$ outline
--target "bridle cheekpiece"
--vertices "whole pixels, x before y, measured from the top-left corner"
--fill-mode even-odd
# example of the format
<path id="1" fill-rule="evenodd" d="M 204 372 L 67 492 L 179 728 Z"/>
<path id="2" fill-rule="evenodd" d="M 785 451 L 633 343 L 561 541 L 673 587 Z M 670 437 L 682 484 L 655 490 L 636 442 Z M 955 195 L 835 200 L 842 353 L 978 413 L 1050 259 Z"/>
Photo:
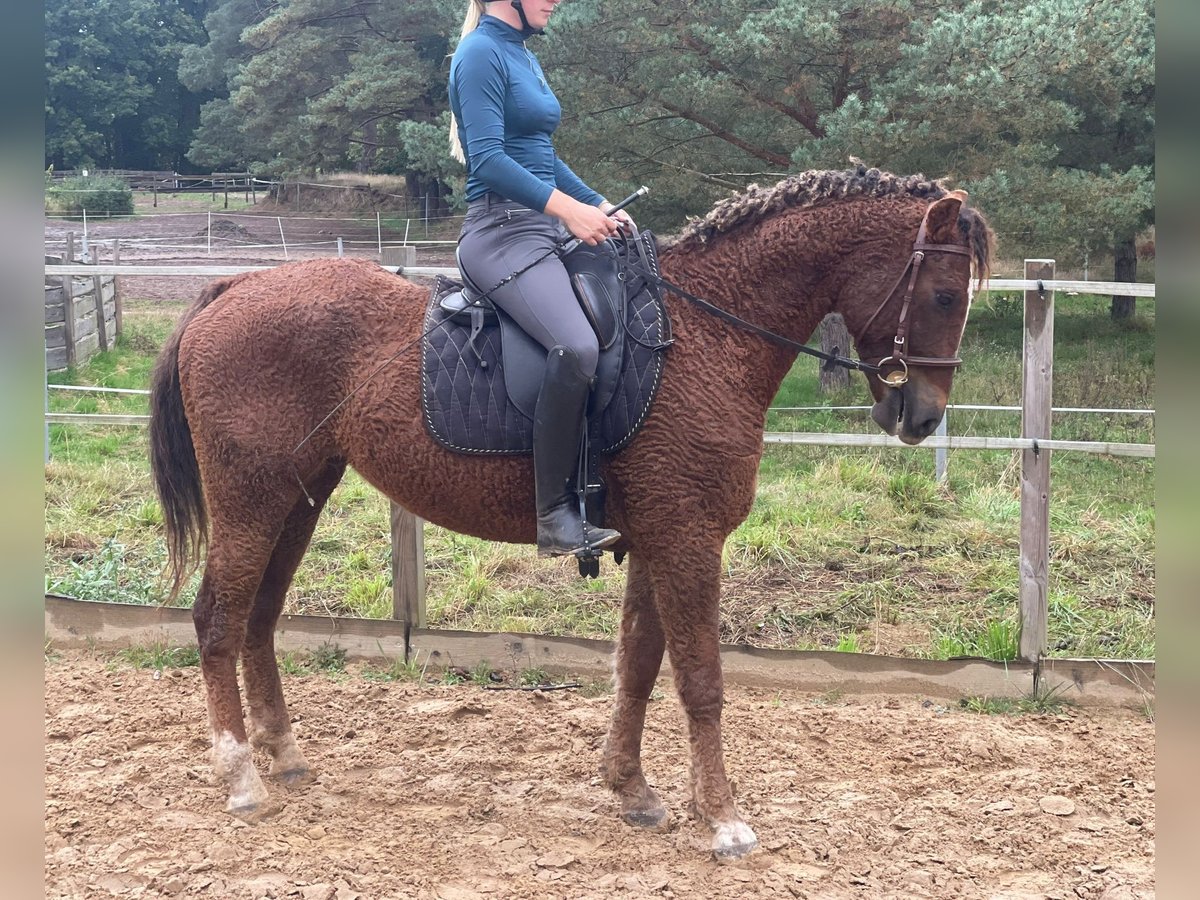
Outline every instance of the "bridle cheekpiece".
<path id="1" fill-rule="evenodd" d="M 855 337 L 855 343 L 860 344 L 867 331 L 895 294 L 907 275 L 909 280 L 902 301 L 891 355 L 882 358 L 875 366 L 877 375 L 884 384 L 894 388 L 901 387 L 908 381 L 909 366 L 946 367 L 957 368 L 963 364 L 960 357 L 918 357 L 907 355 L 907 343 L 909 324 L 909 313 L 920 268 L 928 252 L 942 252 L 970 256 L 972 251 L 967 247 L 955 244 L 937 244 L 925 242 L 930 208 L 923 218 L 907 265 L 879 305 Z M 885 376 L 881 370 L 889 366 L 899 366 Z"/>

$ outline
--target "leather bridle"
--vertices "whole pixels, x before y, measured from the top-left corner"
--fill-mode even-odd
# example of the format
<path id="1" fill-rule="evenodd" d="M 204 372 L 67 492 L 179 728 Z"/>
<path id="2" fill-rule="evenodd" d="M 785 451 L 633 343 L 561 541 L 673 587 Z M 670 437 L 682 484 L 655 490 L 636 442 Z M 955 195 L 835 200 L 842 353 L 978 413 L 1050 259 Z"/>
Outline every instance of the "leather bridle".
<path id="1" fill-rule="evenodd" d="M 891 354 L 883 358 L 876 364 L 841 356 L 837 347 L 829 353 L 812 348 L 751 323 L 672 283 L 656 272 L 650 272 L 639 266 L 633 266 L 646 278 L 678 295 L 711 314 L 779 345 L 824 360 L 823 368 L 841 367 L 875 374 L 889 387 L 900 388 L 908 381 L 909 366 L 949 367 L 956 368 L 963 364 L 959 357 L 916 357 L 908 355 L 906 349 L 910 321 L 909 313 L 920 268 L 928 252 L 942 252 L 971 257 L 971 249 L 962 245 L 929 243 L 925 240 L 931 206 L 923 217 L 907 265 L 854 339 L 859 344 L 869 328 L 887 306 L 908 275 L 908 282 L 903 297 Z M 885 376 L 881 371 L 888 366 L 900 366 Z"/>
<path id="2" fill-rule="evenodd" d="M 855 337 L 855 343 L 859 344 L 872 324 L 889 303 L 907 275 L 909 280 L 903 296 L 891 355 L 882 358 L 875 366 L 877 376 L 887 386 L 898 388 L 908 381 L 909 366 L 942 367 L 957 368 L 963 364 L 960 357 L 930 357 L 910 356 L 907 352 L 907 341 L 910 322 L 909 314 L 918 274 L 927 252 L 942 252 L 970 256 L 972 251 L 967 247 L 955 244 L 941 244 L 927 243 L 925 239 L 927 229 L 929 210 L 927 210 L 921 224 L 907 265 L 879 305 Z M 889 366 L 900 366 L 884 376 L 880 371 Z"/>

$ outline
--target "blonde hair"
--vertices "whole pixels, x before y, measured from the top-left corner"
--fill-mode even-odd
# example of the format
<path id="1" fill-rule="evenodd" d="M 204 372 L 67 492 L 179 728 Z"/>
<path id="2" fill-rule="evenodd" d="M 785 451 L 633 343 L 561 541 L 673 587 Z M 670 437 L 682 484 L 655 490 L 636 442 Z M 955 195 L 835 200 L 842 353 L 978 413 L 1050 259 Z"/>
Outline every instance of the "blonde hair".
<path id="1" fill-rule="evenodd" d="M 469 0 L 468 6 L 464 20 L 460 37 L 460 41 L 477 28 L 481 18 L 485 11 L 487 0 Z M 466 165 L 466 158 L 459 134 L 458 124 L 452 112 L 450 121 L 449 136 L 450 153 L 453 158 L 462 164 Z"/>

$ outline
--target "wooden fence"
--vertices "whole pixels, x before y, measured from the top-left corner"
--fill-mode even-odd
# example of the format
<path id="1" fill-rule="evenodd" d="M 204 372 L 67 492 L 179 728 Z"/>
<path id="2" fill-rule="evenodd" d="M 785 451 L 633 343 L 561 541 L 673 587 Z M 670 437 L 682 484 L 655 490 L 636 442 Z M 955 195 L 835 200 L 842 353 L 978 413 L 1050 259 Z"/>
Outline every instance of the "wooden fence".
<path id="1" fill-rule="evenodd" d="M 57 371 L 82 364 L 96 352 L 110 350 L 123 327 L 123 310 L 115 275 L 98 272 L 93 275 L 70 275 L 45 277 L 45 365 L 47 371 Z M 47 266 L 74 264 L 75 246 L 72 234 L 63 257 L 45 256 Z M 119 249 L 114 242 L 114 262 L 119 262 Z"/>
<path id="2" fill-rule="evenodd" d="M 1107 293 L 1119 288 L 1125 294 L 1154 298 L 1156 286 L 1056 281 L 1054 260 L 1026 260 L 1024 279 L 990 280 L 992 289 L 1023 289 L 1025 302 L 1022 377 L 1022 432 L 1020 438 L 934 436 L 915 448 L 885 435 L 766 433 L 766 442 L 838 446 L 878 446 L 898 449 L 1008 449 L 1021 451 L 1021 522 L 1019 572 L 1021 629 L 1019 651 L 1021 660 L 1039 671 L 1046 651 L 1049 567 L 1050 454 L 1056 450 L 1154 458 L 1154 445 L 1055 440 L 1051 438 L 1053 365 L 1054 301 L 1055 289 Z M 407 633 L 426 627 L 423 522 L 401 507 L 391 503 L 391 528 L 393 563 L 393 616 Z M 100 268 L 124 274 L 203 275 L 219 276 L 271 267 L 267 266 L 129 266 Z M 424 276 L 458 273 L 454 269 L 415 266 L 415 247 L 395 248 L 381 262 L 403 275 Z M 146 416 L 90 416 L 48 413 L 46 421 L 145 424 Z M 47 274 L 71 275 L 88 270 L 73 265 L 47 266 Z"/>
<path id="3" fill-rule="evenodd" d="M 207 174 L 181 174 L 176 171 L 108 169 L 72 170 L 54 170 L 51 176 L 52 180 L 57 182 L 76 177 L 102 177 L 123 180 L 132 190 L 195 191 L 212 190 L 219 186 L 240 187 L 247 188 L 254 179 L 250 172 L 215 172 Z"/>

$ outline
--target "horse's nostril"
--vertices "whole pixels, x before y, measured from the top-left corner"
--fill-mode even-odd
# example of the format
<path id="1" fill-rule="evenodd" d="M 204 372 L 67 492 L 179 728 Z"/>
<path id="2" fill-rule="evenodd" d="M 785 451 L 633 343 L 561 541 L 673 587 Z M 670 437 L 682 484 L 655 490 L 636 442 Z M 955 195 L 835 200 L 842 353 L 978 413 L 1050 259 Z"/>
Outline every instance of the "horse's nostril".
<path id="1" fill-rule="evenodd" d="M 921 422 L 919 428 L 920 434 L 924 437 L 929 435 L 936 431 L 942 417 L 938 416 L 937 417 L 929 418 Z"/>

